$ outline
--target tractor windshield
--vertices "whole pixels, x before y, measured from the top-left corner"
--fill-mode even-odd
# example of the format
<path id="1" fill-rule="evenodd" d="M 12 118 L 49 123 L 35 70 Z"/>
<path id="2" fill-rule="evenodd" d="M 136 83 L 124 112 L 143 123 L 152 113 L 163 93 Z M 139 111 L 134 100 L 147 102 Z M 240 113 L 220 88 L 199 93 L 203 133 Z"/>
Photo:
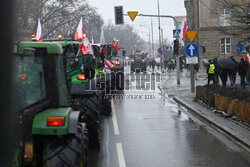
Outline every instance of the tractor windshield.
<path id="1" fill-rule="evenodd" d="M 15 107 L 15 111 L 19 111 L 44 99 L 45 99 L 46 95 L 45 90 L 45 84 L 43 66 L 43 60 L 42 56 L 36 53 L 36 55 L 34 56 L 22 55 L 23 56 L 18 55 L 14 56 L 14 61 L 12 66 L 13 68 L 13 87 L 14 91 L 12 96 L 15 104 L 14 107 Z"/>

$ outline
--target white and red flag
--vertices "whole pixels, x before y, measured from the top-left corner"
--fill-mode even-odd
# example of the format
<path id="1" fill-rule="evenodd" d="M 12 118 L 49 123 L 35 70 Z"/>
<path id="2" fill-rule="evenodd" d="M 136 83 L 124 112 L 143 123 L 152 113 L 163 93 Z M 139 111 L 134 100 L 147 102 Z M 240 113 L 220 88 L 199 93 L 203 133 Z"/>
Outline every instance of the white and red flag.
<path id="1" fill-rule="evenodd" d="M 187 28 L 187 24 L 183 19 L 182 24 L 180 35 L 180 38 L 184 41 L 186 37 Z"/>
<path id="2" fill-rule="evenodd" d="M 40 20 L 40 17 L 38 20 L 38 24 L 36 34 L 36 41 L 42 41 L 42 28 Z"/>
<path id="3" fill-rule="evenodd" d="M 89 41 L 87 37 L 85 37 L 84 39 L 83 37 L 82 43 L 80 48 L 82 52 L 83 55 L 88 54 L 92 54 L 93 56 L 93 51 Z"/>
<path id="4" fill-rule="evenodd" d="M 250 65 L 250 59 L 249 52 L 246 56 L 246 62 L 247 60 Z"/>
<path id="5" fill-rule="evenodd" d="M 83 39 L 83 22 L 82 18 L 81 18 L 75 33 L 75 40 L 81 42 Z"/>

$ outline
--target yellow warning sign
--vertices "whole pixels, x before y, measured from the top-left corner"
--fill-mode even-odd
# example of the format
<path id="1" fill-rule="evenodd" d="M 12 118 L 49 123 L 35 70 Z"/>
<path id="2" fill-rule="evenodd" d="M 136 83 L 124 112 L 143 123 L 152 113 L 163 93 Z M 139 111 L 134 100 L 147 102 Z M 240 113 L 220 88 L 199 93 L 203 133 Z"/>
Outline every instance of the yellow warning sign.
<path id="1" fill-rule="evenodd" d="M 138 11 L 130 11 L 128 12 L 127 12 L 132 21 L 134 21 L 134 20 L 138 14 Z"/>
<path id="2" fill-rule="evenodd" d="M 187 31 L 187 34 L 186 34 L 189 39 L 191 43 L 193 42 L 198 32 L 199 31 Z"/>

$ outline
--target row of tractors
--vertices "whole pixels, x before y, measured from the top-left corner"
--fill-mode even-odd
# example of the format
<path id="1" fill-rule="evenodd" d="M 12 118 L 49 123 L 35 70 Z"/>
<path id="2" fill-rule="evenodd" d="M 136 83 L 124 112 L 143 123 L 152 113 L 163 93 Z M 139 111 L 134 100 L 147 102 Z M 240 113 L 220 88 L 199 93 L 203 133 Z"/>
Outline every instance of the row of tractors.
<path id="1" fill-rule="evenodd" d="M 14 45 L 13 68 L 12 83 L 14 109 L 19 126 L 16 129 L 16 148 L 13 157 L 13 166 L 17 166 L 74 167 L 87 167 L 88 163 L 88 153 L 90 149 L 97 150 L 100 148 L 101 119 L 105 116 L 110 116 L 112 113 L 110 96 L 106 97 L 116 91 L 119 86 L 119 90 L 123 90 L 124 79 L 123 70 L 123 65 L 119 57 L 115 57 L 113 46 L 108 44 L 103 46 L 96 44 L 91 45 L 94 54 L 83 54 L 81 51 L 81 42 L 73 41 L 54 40 L 56 41 L 51 41 L 35 42 L 37 41 L 20 42 Z M 104 67 L 108 60 L 112 63 L 111 67 Z M 112 71 L 121 72 L 118 75 Z M 104 47 L 107 53 L 103 54 Z"/>

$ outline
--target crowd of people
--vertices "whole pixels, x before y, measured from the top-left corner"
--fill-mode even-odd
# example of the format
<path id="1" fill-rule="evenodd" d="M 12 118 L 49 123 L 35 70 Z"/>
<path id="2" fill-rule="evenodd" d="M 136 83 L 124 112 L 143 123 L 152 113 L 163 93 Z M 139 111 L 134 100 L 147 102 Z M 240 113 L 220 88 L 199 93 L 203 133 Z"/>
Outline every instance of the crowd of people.
<path id="1" fill-rule="evenodd" d="M 213 80 L 213 84 L 219 84 L 219 79 L 220 77 L 223 86 L 225 87 L 227 85 L 227 81 L 229 77 L 231 87 L 234 87 L 236 82 L 236 77 L 237 73 L 239 74 L 240 78 L 240 83 L 243 88 L 246 86 L 245 82 L 245 78 L 249 67 L 249 63 L 243 57 L 240 61 L 240 63 L 239 63 L 232 57 L 231 57 L 227 59 L 229 59 L 233 62 L 233 66 L 229 67 L 227 67 L 219 65 L 217 59 L 209 60 L 208 63 L 207 70 L 208 80 L 207 84 L 209 85 L 211 80 L 212 82 Z"/>

